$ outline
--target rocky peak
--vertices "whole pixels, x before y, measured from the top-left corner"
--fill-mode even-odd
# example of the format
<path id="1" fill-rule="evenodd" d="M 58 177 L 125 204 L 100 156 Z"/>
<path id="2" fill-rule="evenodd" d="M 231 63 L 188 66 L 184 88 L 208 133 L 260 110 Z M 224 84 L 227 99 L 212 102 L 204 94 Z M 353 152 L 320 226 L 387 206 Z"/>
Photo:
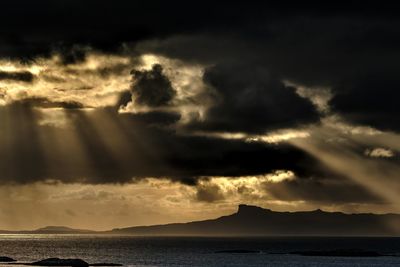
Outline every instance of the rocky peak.
<path id="1" fill-rule="evenodd" d="M 238 214 L 257 214 L 264 213 L 272 211 L 268 209 L 264 209 L 260 207 L 249 205 L 244 204 L 240 204 L 238 207 Z"/>

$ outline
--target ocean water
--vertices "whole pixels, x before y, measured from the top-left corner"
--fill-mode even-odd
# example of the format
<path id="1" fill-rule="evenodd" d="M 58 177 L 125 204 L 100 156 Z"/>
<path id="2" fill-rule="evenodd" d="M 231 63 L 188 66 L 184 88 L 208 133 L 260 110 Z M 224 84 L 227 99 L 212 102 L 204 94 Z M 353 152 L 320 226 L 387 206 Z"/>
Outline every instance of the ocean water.
<path id="1" fill-rule="evenodd" d="M 395 254 L 400 256 L 400 238 L 346 238 L 296 237 L 246 238 L 155 237 L 104 236 L 72 235 L 0 235 L 0 256 L 10 256 L 22 262 L 34 261 L 49 257 L 72 258 L 80 258 L 90 263 L 102 262 L 121 263 L 127 266 L 189 266 L 193 267 L 250 266 L 277 266 L 281 267 L 294 266 L 313 266 L 317 267 L 344 266 L 352 267 L 365 266 L 400 266 L 400 257 L 389 256 L 372 258 L 320 257 L 310 257 L 284 254 L 292 251 L 307 250 L 354 249 L 361 249 L 375 251 L 387 254 Z M 214 251 L 237 249 L 259 250 L 263 253 L 257 254 L 219 254 Z"/>

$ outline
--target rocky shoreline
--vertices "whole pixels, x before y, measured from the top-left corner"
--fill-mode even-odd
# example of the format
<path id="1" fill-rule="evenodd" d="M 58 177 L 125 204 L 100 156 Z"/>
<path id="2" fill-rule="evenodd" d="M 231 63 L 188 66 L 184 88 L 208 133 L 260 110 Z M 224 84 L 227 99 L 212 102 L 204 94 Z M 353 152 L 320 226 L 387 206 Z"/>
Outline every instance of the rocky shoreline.
<path id="1" fill-rule="evenodd" d="M 15 262 L 16 260 L 12 258 L 4 256 L 0 256 L 0 263 L 2 263 L 7 262 L 5 263 L 10 262 Z"/>

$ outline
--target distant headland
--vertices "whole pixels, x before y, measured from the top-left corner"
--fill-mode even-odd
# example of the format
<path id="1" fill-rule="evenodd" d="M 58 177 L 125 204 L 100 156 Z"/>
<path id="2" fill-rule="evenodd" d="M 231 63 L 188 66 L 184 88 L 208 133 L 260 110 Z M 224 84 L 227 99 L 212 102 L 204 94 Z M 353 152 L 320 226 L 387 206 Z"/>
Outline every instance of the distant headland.
<path id="1" fill-rule="evenodd" d="M 294 212 L 278 212 L 250 205 L 240 204 L 236 213 L 214 219 L 184 223 L 176 223 L 161 225 L 128 227 L 126 228 L 118 228 L 108 231 L 98 232 L 89 230 L 75 229 L 62 226 L 50 226 L 30 231 L 0 231 L 3 234 L 112 234 L 145 236 L 149 235 L 162 236 L 166 235 L 171 236 L 282 236 L 400 236 L 400 214 L 373 214 L 369 213 L 347 214 L 340 212 L 326 212 L 321 210 Z"/>

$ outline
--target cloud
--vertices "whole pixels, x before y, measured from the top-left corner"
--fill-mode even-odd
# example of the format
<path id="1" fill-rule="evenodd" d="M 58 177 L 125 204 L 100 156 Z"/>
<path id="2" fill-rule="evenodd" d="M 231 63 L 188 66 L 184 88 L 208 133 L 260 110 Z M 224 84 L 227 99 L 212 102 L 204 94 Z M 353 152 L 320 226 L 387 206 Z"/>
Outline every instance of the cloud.
<path id="1" fill-rule="evenodd" d="M 21 106 L 25 106 L 29 108 L 38 108 L 47 109 L 54 108 L 73 109 L 80 109 L 84 107 L 84 105 L 78 102 L 72 101 L 67 101 L 63 102 L 59 101 L 53 101 L 49 99 L 42 97 L 32 97 L 30 98 L 23 98 L 20 100 L 16 101 L 11 105 Z"/>
<path id="2" fill-rule="evenodd" d="M 387 203 L 383 198 L 371 192 L 363 186 L 356 183 L 346 178 L 333 173 L 327 176 L 318 176 L 300 177 L 289 171 L 280 170 L 274 172 L 260 175 L 233 177 L 208 177 L 199 180 L 195 188 L 196 190 L 195 199 L 200 202 L 219 203 L 225 203 L 237 202 L 247 203 L 267 201 L 272 202 L 293 203 L 302 202 L 313 203 L 319 205 L 340 205 L 352 203 L 353 204 L 371 204 L 382 205 Z"/>
<path id="3" fill-rule="evenodd" d="M 4 59 L 0 59 L 0 99 L 3 104 L 11 104 L 15 101 L 22 101 L 25 99 L 48 99 L 49 102 L 54 102 L 75 103 L 87 107 L 111 106 L 116 103 L 121 92 L 128 91 L 130 84 L 130 70 L 135 67 L 134 59 L 119 55 L 111 55 L 97 52 L 92 50 L 85 51 L 85 58 L 66 65 L 63 61 L 63 55 L 59 53 L 53 53 L 49 58 L 37 57 L 34 62 L 22 63 L 18 60 Z M 21 83 L 21 78 L 25 81 Z"/>
<path id="4" fill-rule="evenodd" d="M 170 128 L 161 126 L 180 118 L 166 113 L 136 114 L 120 114 L 112 108 L 88 110 L 82 109 L 67 109 L 57 110 L 57 118 L 62 118 L 65 122 L 61 125 L 51 123 L 54 117 L 49 117 L 46 124 L 47 112 L 51 112 L 52 108 L 42 109 L 17 102 L 0 108 L 1 126 L 3 130 L 0 134 L 0 168 L 4 174 L 1 179 L 1 183 L 28 183 L 47 180 L 57 180 L 68 183 L 74 182 L 91 183 L 124 183 L 147 177 L 165 177 L 185 183 L 195 184 L 196 177 L 212 175 L 228 175 L 235 176 L 265 173 L 275 169 L 288 169 L 297 172 L 305 168 L 301 163 L 307 156 L 299 150 L 286 145 L 272 145 L 201 136 L 180 135 Z"/>
<path id="5" fill-rule="evenodd" d="M 8 80 L 24 82 L 31 83 L 35 78 L 35 77 L 31 72 L 27 71 L 0 71 L 0 81 L 3 80 Z"/>
<path id="6" fill-rule="evenodd" d="M 295 178 L 276 182 L 266 181 L 261 187 L 270 200 L 337 202 L 371 202 L 380 200 L 385 190 L 390 193 L 390 200 L 397 200 L 394 190 L 393 181 L 398 168 L 397 157 L 381 158 L 397 152 L 399 138 L 395 133 L 371 136 L 378 130 L 399 131 L 398 104 L 399 21 L 394 9 L 373 3 L 348 3 L 345 7 L 312 2 L 297 4 L 259 2 L 250 4 L 206 1 L 192 9 L 182 11 L 182 4 L 162 1 L 136 3 L 118 0 L 112 4 L 77 0 L 57 2 L 47 0 L 40 3 L 9 1 L 3 5 L 0 23 L 7 26 L 0 34 L 0 161 L 1 183 L 33 183 L 38 181 L 53 180 L 69 183 L 106 184 L 130 183 L 150 177 L 166 179 L 190 186 L 204 203 L 223 202 L 224 186 L 200 184 L 206 177 L 226 176 L 232 178 L 256 176 L 283 170 L 293 173 Z M 350 123 L 326 127 L 325 122 L 334 115 Z M 242 185 L 240 191 L 245 194 L 253 189 Z M 354 123 L 366 126 L 356 128 Z M 381 147 L 389 150 L 371 149 Z"/>
<path id="7" fill-rule="evenodd" d="M 369 77 L 365 77 L 346 88 L 340 90 L 332 100 L 331 103 L 335 111 L 341 114 L 351 122 L 375 127 L 382 130 L 399 131 L 400 129 L 396 120 L 396 119 L 400 114 L 398 107 L 397 98 L 399 97 L 397 88 L 400 86 L 400 82 L 394 74 L 389 74 L 381 75 L 377 77 L 371 73 Z M 389 73 L 395 70 L 387 70 Z M 394 52 L 392 57 L 396 57 Z"/>
<path id="8" fill-rule="evenodd" d="M 330 99 L 331 111 L 343 115 L 349 122 L 371 126 L 384 130 L 399 131 L 396 119 L 399 115 L 397 105 L 399 81 L 397 71 L 400 54 L 397 48 L 399 22 L 377 12 L 374 16 L 363 16 L 354 11 L 344 12 L 339 16 L 331 13 L 322 17 L 308 8 L 300 9 L 296 12 L 304 12 L 302 16 L 282 15 L 261 21 L 256 25 L 243 25 L 230 31 L 199 33 L 173 36 L 159 40 L 151 40 L 135 46 L 140 52 L 155 53 L 179 59 L 216 65 L 215 71 L 220 71 L 217 66 L 231 66 L 233 79 L 240 79 L 242 75 L 249 77 L 249 73 L 263 69 L 277 77 L 281 81 L 288 81 L 299 86 L 313 88 L 327 88 L 331 93 Z M 245 71 L 233 66 L 240 66 L 240 62 Z"/>
<path id="9" fill-rule="evenodd" d="M 360 204 L 364 203 L 385 203 L 384 199 L 371 192 L 367 189 L 363 187 L 336 175 L 336 176 L 331 175 L 330 177 L 320 177 L 316 178 L 312 177 L 287 181 L 280 183 L 268 183 L 264 184 L 264 189 L 269 196 L 275 199 L 283 201 L 302 201 L 322 203 L 333 204 L 352 203 L 356 203 Z"/>
<path id="10" fill-rule="evenodd" d="M 163 74 L 163 67 L 159 64 L 153 65 L 151 70 L 145 71 L 135 70 L 131 71 L 133 78 L 133 83 L 131 89 L 133 96 L 135 104 L 142 105 L 146 105 L 152 107 L 164 106 L 169 104 L 172 100 L 176 94 L 176 92 L 168 78 Z"/>
<path id="11" fill-rule="evenodd" d="M 47 0 L 34 5 L 28 1 L 21 0 L 5 3 L 3 7 L 4 14 L 0 20 L 1 23 L 9 26 L 2 33 L 0 49 L 0 57 L 13 57 L 31 59 L 38 55 L 49 55 L 57 47 L 69 47 L 73 48 L 79 45 L 90 45 L 103 51 L 116 52 L 123 42 L 137 42 L 145 39 L 162 37 L 179 33 L 203 31 L 213 29 L 226 28 L 226 20 L 232 17 L 226 13 L 226 4 L 208 1 L 202 5 L 197 5 L 196 9 L 182 11 L 182 6 L 179 2 L 168 3 L 161 1 L 156 1 L 152 3 L 136 3 L 118 0 L 112 5 L 91 0 L 84 2 L 73 0 L 57 3 Z M 242 21 L 246 21 L 246 17 L 239 16 L 245 14 L 250 17 L 253 6 L 245 8 L 243 4 L 231 4 L 229 6 L 229 14 L 235 14 L 242 19 L 232 21 L 236 26 Z M 75 54 L 70 55 L 67 54 L 65 58 L 74 60 L 82 56 Z M 30 23 L 21 25 L 21 18 Z M 207 20 L 204 20 L 204 13 L 208 13 Z M 74 14 L 74 19 L 70 18 L 68 14 Z M 212 3 L 213 9 L 208 9 Z M 263 3 L 256 6 L 263 7 Z"/>
<path id="12" fill-rule="evenodd" d="M 87 52 L 91 49 L 88 48 L 75 45 L 76 46 L 68 47 L 60 47 L 55 49 L 55 52 L 61 56 L 61 63 L 65 65 L 81 63 L 85 61 Z"/>
<path id="13" fill-rule="evenodd" d="M 325 172 L 327 171 L 337 175 L 337 176 L 346 178 L 363 187 L 373 194 L 386 201 L 395 205 L 399 203 L 400 199 L 397 192 L 399 189 L 397 180 L 399 169 L 399 163 L 395 160 L 385 160 L 375 157 L 366 158 L 360 151 L 364 148 L 358 144 L 356 137 L 342 135 L 341 138 L 335 138 L 335 130 L 330 128 L 314 132 L 313 137 L 306 140 L 291 140 L 290 142 L 314 156 L 321 163 L 324 168 Z"/>
<path id="14" fill-rule="evenodd" d="M 398 87 L 396 72 L 398 59 L 397 42 L 398 21 L 393 19 L 391 8 L 364 3 L 362 11 L 351 3 L 344 9 L 327 8 L 318 4 L 299 6 L 259 3 L 251 5 L 230 4 L 230 14 L 241 14 L 240 19 L 232 21 L 222 11 L 226 6 L 222 4 L 215 4 L 207 22 L 198 24 L 198 20 L 202 15 L 201 8 L 188 12 L 179 12 L 177 4 L 166 5 L 161 2 L 157 3 L 159 7 L 164 7 L 171 12 L 157 12 L 152 20 L 144 24 L 143 15 L 151 8 L 146 4 L 136 5 L 125 3 L 111 7 L 96 5 L 98 12 L 88 17 L 86 11 L 91 4 L 83 5 L 71 0 L 68 4 L 60 5 L 44 3 L 41 9 L 43 18 L 57 14 L 65 14 L 66 10 L 74 10 L 77 25 L 82 25 L 78 30 L 69 28 L 68 24 L 60 24 L 62 38 L 43 24 L 43 21 L 34 21 L 34 32 L 35 38 L 25 38 L 32 29 L 20 29 L 11 16 L 7 21 L 14 33 L 18 27 L 21 36 L 4 38 L 4 47 L 8 47 L 12 42 L 14 50 L 5 50 L 10 55 L 14 53 L 39 55 L 48 53 L 40 52 L 40 47 L 53 47 L 62 39 L 66 44 L 65 49 L 59 49 L 62 58 L 71 58 L 72 63 L 79 63 L 85 59 L 84 44 L 90 44 L 95 49 L 108 53 L 122 53 L 114 48 L 124 43 L 124 49 L 130 46 L 135 48 L 129 50 L 135 55 L 152 52 L 189 62 L 206 63 L 212 65 L 204 77 L 220 76 L 207 82 L 211 85 L 217 79 L 224 79 L 228 85 L 227 77 L 244 76 L 243 81 L 247 78 L 256 77 L 255 81 L 249 81 L 248 86 L 257 87 L 267 81 L 260 81 L 257 72 L 268 72 L 268 76 L 279 81 L 288 80 L 303 86 L 329 87 L 333 95 L 331 103 L 334 111 L 344 115 L 348 120 L 384 129 L 397 130 L 396 90 L 390 89 Z M 299 114 L 298 123 L 311 121 L 312 111 L 288 93 L 282 98 L 272 93 L 266 97 L 280 99 L 270 101 L 294 108 L 288 111 L 288 116 L 270 124 L 291 123 L 290 114 Z M 234 86 L 235 94 L 227 95 L 225 89 L 215 86 L 221 97 L 232 104 L 229 109 L 225 109 L 222 101 L 221 112 L 227 119 L 232 115 L 237 115 L 240 106 L 231 95 L 244 93 Z M 110 8 L 114 10 L 113 14 L 118 14 L 112 27 L 96 17 Z M 219 111 L 216 107 L 207 113 L 212 119 L 203 127 L 216 128 L 223 126 L 210 115 Z M 225 126 L 235 130 L 246 126 L 244 117 L 235 127 L 226 121 Z M 252 115 L 261 103 L 256 102 L 253 112 L 249 106 L 243 114 Z M 131 9 L 138 10 L 138 17 L 124 16 Z M 13 4 L 9 3 L 5 6 L 6 14 L 12 14 Z M 258 116 L 262 124 L 269 122 L 266 116 Z M 183 19 L 187 22 L 184 26 L 173 21 Z M 166 13 L 177 15 L 165 20 Z M 36 40 L 27 44 L 25 39 Z M 101 33 L 93 29 L 103 28 Z M 253 89 L 254 94 L 258 93 L 257 89 Z M 233 72 L 224 75 L 228 70 Z M 113 40 L 112 44 L 106 40 Z"/>
<path id="15" fill-rule="evenodd" d="M 198 186 L 197 189 L 196 198 L 198 201 L 213 202 L 221 200 L 224 200 L 225 198 L 220 189 L 218 185 L 207 185 L 209 186 L 201 185 L 203 186 Z"/>
<path id="16" fill-rule="evenodd" d="M 223 132 L 264 132 L 279 128 L 294 127 L 305 123 L 309 123 L 318 121 L 318 115 L 311 102 L 303 98 L 296 94 L 295 88 L 286 86 L 270 71 L 262 66 L 258 66 L 237 64 L 234 63 L 229 65 L 217 65 L 206 70 L 204 76 L 205 83 L 212 87 L 216 92 L 218 100 L 216 105 L 210 107 L 205 114 L 204 119 L 188 126 L 200 130 Z"/>
<path id="17" fill-rule="evenodd" d="M 385 158 L 390 158 L 395 156 L 394 152 L 389 149 L 381 148 L 375 148 L 373 149 L 366 149 L 364 153 L 365 155 L 370 157 Z"/>
<path id="18" fill-rule="evenodd" d="M 179 135 L 170 127 L 180 119 L 176 114 L 161 112 L 152 112 L 143 114 L 119 113 L 113 108 L 87 110 L 83 109 L 61 109 L 57 106 L 47 106 L 46 99 L 32 100 L 1 107 L 0 112 L 3 131 L 0 135 L 1 159 L 0 168 L 4 174 L 0 182 L 4 184 L 24 184 L 50 180 L 55 180 L 66 183 L 108 184 L 131 183 L 151 177 L 158 179 L 166 179 L 196 188 L 195 199 L 205 202 L 222 202 L 230 200 L 234 191 L 243 195 L 244 199 L 293 202 L 300 201 L 327 203 L 382 203 L 382 199 L 369 186 L 365 187 L 349 180 L 343 172 L 338 173 L 320 162 L 318 157 L 309 156 L 307 151 L 302 153 L 303 147 L 296 148 L 283 142 L 268 142 L 267 138 L 246 142 L 246 136 L 240 139 L 215 137 L 204 135 Z M 54 108 L 63 113 L 64 124 L 43 123 L 43 119 L 47 116 L 45 112 L 52 112 Z M 317 126 L 312 126 L 307 137 L 294 136 L 295 141 L 308 143 L 315 135 Z M 325 129 L 332 136 L 339 136 L 340 126 L 333 130 Z M 218 182 L 217 175 L 226 177 L 223 183 Z M 249 187 L 255 175 L 257 183 Z M 266 172 L 274 174 L 265 176 Z M 282 172 L 275 170 L 288 170 Z"/>

